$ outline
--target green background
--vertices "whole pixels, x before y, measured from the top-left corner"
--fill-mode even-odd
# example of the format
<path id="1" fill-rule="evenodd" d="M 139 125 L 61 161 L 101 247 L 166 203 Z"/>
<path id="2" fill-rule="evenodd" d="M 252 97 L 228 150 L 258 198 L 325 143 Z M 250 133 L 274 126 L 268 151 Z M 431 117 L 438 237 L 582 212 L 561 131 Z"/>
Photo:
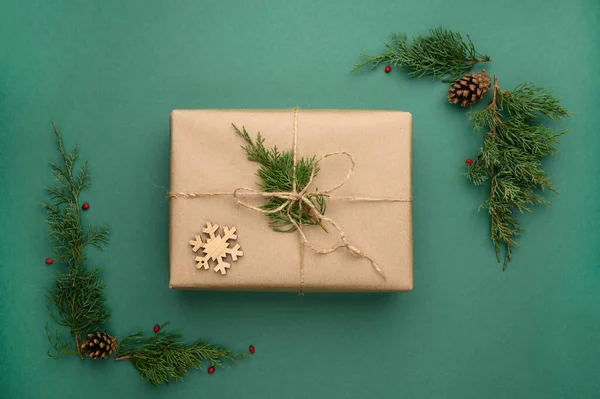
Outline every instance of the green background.
<path id="1" fill-rule="evenodd" d="M 599 126 L 600 3 L 594 0 L 394 1 L 220 1 L 60 1 L 2 0 L 0 7 L 0 219 L 0 396 L 7 398 L 184 398 L 360 398 L 592 398 L 600 396 L 600 233 L 598 170 Z M 168 203 L 164 193 L 169 184 L 169 112 L 185 108 L 289 108 L 297 105 L 304 108 L 392 109 L 410 111 L 414 118 L 413 164 L 415 287 L 411 293 L 390 295 L 306 294 L 176 292 L 168 289 Z M 446 104 L 446 85 L 425 79 L 411 80 L 397 69 L 387 75 L 380 69 L 349 74 L 360 52 L 380 53 L 391 31 L 419 34 L 440 25 L 470 34 L 478 48 L 495 59 L 487 67 L 507 90 L 526 80 L 553 90 L 576 115 L 554 126 L 572 131 L 561 139 L 560 152 L 544 163 L 561 195 L 549 195 L 554 204 L 522 217 L 526 232 L 506 273 L 497 265 L 489 236 L 488 218 L 475 207 L 486 198 L 486 189 L 472 187 L 461 175 L 465 158 L 474 156 L 481 143 L 461 109 Z M 56 121 L 69 148 L 79 143 L 83 159 L 90 161 L 93 184 L 81 197 L 91 205 L 84 222 L 106 224 L 113 230 L 106 252 L 90 251 L 90 265 L 104 267 L 110 308 L 110 331 L 119 336 L 168 320 L 190 341 L 201 337 L 244 353 L 254 343 L 257 352 L 251 359 L 212 374 L 193 370 L 185 381 L 156 389 L 141 380 L 130 364 L 48 358 L 44 325 L 48 317 L 41 292 L 50 287 L 53 274 L 60 266 L 43 264 L 51 250 L 39 202 L 46 200 L 43 189 L 53 178 L 46 162 L 57 159 L 49 122 Z"/>

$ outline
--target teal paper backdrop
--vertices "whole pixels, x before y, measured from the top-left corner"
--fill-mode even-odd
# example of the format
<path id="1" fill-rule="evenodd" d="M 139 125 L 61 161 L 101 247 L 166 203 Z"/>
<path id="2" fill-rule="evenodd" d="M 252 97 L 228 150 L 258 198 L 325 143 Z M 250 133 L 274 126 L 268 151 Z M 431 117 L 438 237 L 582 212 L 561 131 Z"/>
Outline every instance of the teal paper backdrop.
<path id="1" fill-rule="evenodd" d="M 314 0 L 88 1 L 3 0 L 0 5 L 0 397 L 5 398 L 506 398 L 600 398 L 600 299 L 599 128 L 600 2 L 595 0 L 393 1 Z M 168 203 L 164 193 L 169 184 L 169 112 L 185 108 L 286 108 L 298 105 L 303 108 L 390 109 L 410 111 L 414 118 L 413 164 L 415 284 L 411 293 L 390 295 L 308 295 L 257 293 L 176 292 L 168 289 Z M 475 156 L 482 137 L 474 134 L 463 110 L 446 104 L 446 85 L 426 79 L 411 80 L 397 69 L 386 75 L 381 68 L 349 74 L 361 52 L 379 53 L 390 32 L 426 33 L 427 28 L 442 26 L 470 34 L 479 50 L 490 54 L 495 62 L 486 66 L 507 90 L 527 80 L 554 91 L 575 116 L 554 126 L 572 131 L 560 139 L 560 152 L 544 163 L 561 194 L 548 196 L 553 203 L 521 218 L 527 230 L 506 273 L 495 260 L 486 214 L 475 211 L 488 190 L 471 186 L 461 175 L 464 159 Z M 82 159 L 90 162 L 93 186 L 82 194 L 82 201 L 91 203 L 84 222 L 109 225 L 112 239 L 105 252 L 89 251 L 91 266 L 103 267 L 111 312 L 110 331 L 120 336 L 169 320 L 189 342 L 200 337 L 245 353 L 251 343 L 257 348 L 251 359 L 212 374 L 192 370 L 185 382 L 154 389 L 127 363 L 81 361 L 75 357 L 55 361 L 46 357 L 46 303 L 41 293 L 49 287 L 58 263 L 48 267 L 43 261 L 51 251 L 40 203 L 46 199 L 43 188 L 53 179 L 47 161 L 57 160 L 50 122 L 56 121 L 69 148 L 79 143 Z"/>

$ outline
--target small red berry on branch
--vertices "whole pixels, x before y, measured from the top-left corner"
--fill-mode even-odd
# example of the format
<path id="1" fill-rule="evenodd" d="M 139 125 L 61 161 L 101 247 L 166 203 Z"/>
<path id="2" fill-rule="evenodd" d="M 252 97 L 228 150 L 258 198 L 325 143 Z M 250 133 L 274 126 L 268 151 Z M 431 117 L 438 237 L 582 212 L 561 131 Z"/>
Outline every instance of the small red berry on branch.
<path id="1" fill-rule="evenodd" d="M 465 161 L 467 165 L 471 165 L 473 162 L 473 160 L 472 159 L 468 159 Z"/>
<path id="2" fill-rule="evenodd" d="M 160 331 L 160 327 L 157 323 L 153 328 L 153 330 L 155 334 L 159 332 Z"/>
<path id="3" fill-rule="evenodd" d="M 255 353 L 255 349 L 253 345 L 250 345 L 249 350 L 250 353 L 253 354 Z"/>
<path id="4" fill-rule="evenodd" d="M 47 258 L 45 261 L 45 263 L 49 265 L 52 264 L 53 264 L 53 260 L 51 258 Z"/>
<path id="5" fill-rule="evenodd" d="M 393 68 L 389 65 L 385 67 L 385 71 L 386 73 L 390 73 L 392 69 Z"/>
<path id="6" fill-rule="evenodd" d="M 82 206 L 83 211 L 84 210 L 88 210 L 90 206 L 88 203 L 84 203 Z"/>
<path id="7" fill-rule="evenodd" d="M 215 368 L 212 366 L 211 365 L 208 369 L 208 373 L 211 374 L 215 372 Z"/>

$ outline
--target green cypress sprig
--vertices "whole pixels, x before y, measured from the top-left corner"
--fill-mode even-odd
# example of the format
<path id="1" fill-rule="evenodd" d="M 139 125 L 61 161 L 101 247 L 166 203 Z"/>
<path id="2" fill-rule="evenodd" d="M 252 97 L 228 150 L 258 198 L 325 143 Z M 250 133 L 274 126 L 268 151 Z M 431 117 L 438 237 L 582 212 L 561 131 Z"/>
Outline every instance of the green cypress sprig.
<path id="1" fill-rule="evenodd" d="M 100 275 L 99 269 L 87 269 L 84 265 L 86 258 L 84 250 L 89 244 L 100 248 L 108 241 L 108 228 L 92 226 L 86 228 L 82 226 L 79 202 L 79 196 L 83 188 L 89 186 L 89 175 L 86 163 L 77 170 L 75 165 L 78 159 L 77 148 L 70 152 L 65 152 L 60 134 L 53 124 L 57 147 L 62 159 L 60 164 L 50 162 L 56 182 L 54 186 L 46 189 L 52 201 L 41 206 L 47 211 L 47 225 L 56 256 L 66 267 L 66 273 L 58 273 L 54 280 L 54 288 L 45 294 L 50 303 L 48 310 L 52 319 L 61 326 L 69 330 L 69 339 L 64 338 L 64 334 L 59 330 L 53 332 L 47 322 L 46 327 L 47 336 L 51 349 L 47 354 L 54 359 L 69 355 L 77 355 L 83 359 L 81 348 L 82 339 L 89 333 L 100 331 L 109 317 L 104 294 L 105 284 Z M 147 338 L 140 332 L 131 335 L 123 340 L 119 347 L 116 360 L 129 360 L 140 373 L 143 379 L 157 385 L 168 382 L 181 380 L 189 368 L 201 368 L 201 360 L 209 360 L 214 367 L 223 367 L 223 360 L 235 360 L 246 356 L 203 342 L 197 342 L 191 346 L 186 346 L 177 340 L 181 335 L 164 331 Z"/>
<path id="2" fill-rule="evenodd" d="M 48 326 L 48 338 L 55 352 L 48 355 L 59 357 L 75 352 L 82 358 L 80 344 L 82 336 L 102 326 L 108 318 L 109 314 L 105 304 L 104 285 L 100 278 L 98 269 L 86 270 L 83 265 L 86 259 L 84 248 L 89 245 L 101 248 L 108 240 L 108 228 L 91 226 L 87 228 L 82 227 L 79 200 L 80 191 L 89 185 L 89 174 L 86 162 L 77 170 L 75 165 L 78 158 L 77 147 L 71 152 L 65 152 L 60 134 L 53 123 L 53 128 L 62 164 L 50 162 L 55 180 L 55 185 L 46 189 L 52 202 L 41 206 L 47 211 L 47 224 L 56 257 L 67 267 L 66 273 L 59 273 L 55 280 L 55 287 L 45 295 L 57 311 L 48 306 L 51 317 L 60 325 L 68 328 L 69 334 L 75 341 L 74 347 L 62 338 L 57 330 L 53 340 Z"/>
<path id="3" fill-rule="evenodd" d="M 512 257 L 513 248 L 518 246 L 516 239 L 524 230 L 514 212 L 532 212 L 533 205 L 550 204 L 543 195 L 544 190 L 554 191 L 552 181 L 542 168 L 541 159 L 555 152 L 558 137 L 567 131 L 557 132 L 542 123 L 544 119 L 560 119 L 571 115 L 560 103 L 558 98 L 546 90 L 529 83 L 521 84 L 510 92 L 500 89 L 495 76 L 492 102 L 483 111 L 470 111 L 470 117 L 476 130 L 484 132 L 482 147 L 474 160 L 467 160 L 468 170 L 465 175 L 476 186 L 489 184 L 490 190 L 489 198 L 479 207 L 488 210 L 491 222 L 491 239 L 494 245 L 498 261 L 501 262 L 501 251 L 505 250 L 503 269 L 507 266 Z M 382 63 L 408 69 L 412 78 L 426 75 L 456 83 L 451 89 L 453 96 L 459 95 L 473 103 L 484 98 L 477 91 L 481 82 L 474 82 L 473 77 L 465 76 L 477 63 L 492 61 L 490 57 L 477 51 L 469 36 L 465 39 L 458 33 L 443 28 L 429 30 L 429 35 L 415 37 L 410 40 L 404 35 L 394 35 L 392 43 L 386 44 L 387 52 L 378 56 L 360 54 L 367 59 L 353 68 L 352 72 L 366 66 L 373 68 Z"/>
<path id="4" fill-rule="evenodd" d="M 488 199 L 479 207 L 487 209 L 491 220 L 491 239 L 495 248 L 498 262 L 501 262 L 501 248 L 505 249 L 503 269 L 505 269 L 512 257 L 512 249 L 519 246 L 515 240 L 524 229 L 516 217 L 515 210 L 521 212 L 531 212 L 534 205 L 549 204 L 542 194 L 545 189 L 555 192 L 550 177 L 541 169 L 541 158 L 556 152 L 557 137 L 567 132 L 557 132 L 541 123 L 543 118 L 556 119 L 567 117 L 571 114 L 559 104 L 559 100 L 549 92 L 532 84 L 521 84 L 511 92 L 502 90 L 498 85 L 498 80 L 495 76 L 492 101 L 483 111 L 471 111 L 470 117 L 476 130 L 485 132 L 482 147 L 465 175 L 474 185 L 478 186 L 490 181 L 490 193 Z"/>
<path id="5" fill-rule="evenodd" d="M 180 381 L 187 375 L 189 369 L 202 369 L 202 360 L 208 360 L 212 366 L 223 368 L 223 360 L 228 360 L 235 363 L 236 359 L 249 357 L 243 354 L 235 354 L 228 350 L 205 342 L 199 341 L 190 346 L 186 346 L 183 342 L 180 342 L 181 335 L 177 333 L 166 331 L 167 322 L 160 327 L 159 332 L 151 336 L 145 336 L 142 331 L 132 334 L 124 339 L 118 348 L 116 360 L 129 360 L 139 373 L 141 378 L 148 381 L 154 385 L 158 385 Z"/>
<path id="6" fill-rule="evenodd" d="M 360 55 L 367 59 L 353 68 L 353 72 L 368 65 L 371 69 L 383 63 L 408 69 L 410 77 L 420 77 L 429 75 L 436 79 L 444 79 L 444 81 L 451 81 L 471 71 L 477 63 L 493 61 L 490 57 L 478 52 L 468 35 L 464 39 L 461 34 L 444 28 L 429 29 L 429 34 L 424 36 L 419 35 L 409 40 L 405 35 L 393 34 L 393 39 L 391 43 L 384 43 L 388 51 L 383 54 L 375 56 L 364 53 Z"/>
<path id="7" fill-rule="evenodd" d="M 248 160 L 261 164 L 256 174 L 261 181 L 260 186 L 261 190 L 267 192 L 291 192 L 293 188 L 292 182 L 293 170 L 293 151 L 280 152 L 276 146 L 267 150 L 264 145 L 264 139 L 259 132 L 255 143 L 244 127 L 241 131 L 233 124 L 234 131 L 247 142 L 247 146 L 241 146 L 247 155 Z M 291 216 L 298 225 L 320 225 L 320 222 L 307 205 L 301 201 L 293 201 L 291 208 Z M 308 158 L 299 158 L 296 165 L 296 188 L 298 192 L 304 189 L 308 183 L 316 160 L 315 156 Z M 295 226 L 291 223 L 287 215 L 287 209 L 285 208 L 278 212 L 266 215 L 270 220 L 269 224 L 272 229 L 279 232 L 291 232 L 296 230 Z M 320 213 L 324 214 L 326 210 L 325 195 L 321 194 L 310 194 L 306 197 L 312 202 Z M 284 204 L 285 200 L 273 196 L 260 208 L 266 210 L 274 210 Z M 315 170 L 315 176 L 319 173 L 318 164 Z"/>

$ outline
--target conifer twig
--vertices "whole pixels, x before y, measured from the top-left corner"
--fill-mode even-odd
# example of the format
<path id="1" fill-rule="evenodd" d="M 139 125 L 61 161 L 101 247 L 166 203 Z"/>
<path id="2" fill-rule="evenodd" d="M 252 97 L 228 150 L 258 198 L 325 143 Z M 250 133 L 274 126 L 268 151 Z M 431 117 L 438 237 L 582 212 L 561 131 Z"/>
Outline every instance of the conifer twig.
<path id="1" fill-rule="evenodd" d="M 503 270 L 512 258 L 512 249 L 519 246 L 515 240 L 524 229 L 516 218 L 513 210 L 531 213 L 531 205 L 550 204 L 538 191 L 546 188 L 554 192 L 551 180 L 541 168 L 540 158 L 555 152 L 556 138 L 566 132 L 557 132 L 541 124 L 541 118 L 557 119 L 569 116 L 569 112 L 560 105 L 557 98 L 543 89 L 530 84 L 519 85 L 513 92 L 503 91 L 498 84 L 498 79 L 495 75 L 492 102 L 483 111 L 472 111 L 470 117 L 478 131 L 485 129 L 484 142 L 479 154 L 468 167 L 466 176 L 476 187 L 490 179 L 490 193 L 486 202 L 479 208 L 487 208 L 491 219 L 491 239 L 494 245 L 498 261 L 501 262 L 501 244 L 505 250 Z"/>
<path id="2" fill-rule="evenodd" d="M 223 360 L 228 360 L 235 363 L 236 359 L 249 357 L 243 354 L 234 354 L 229 350 L 200 341 L 188 346 L 180 342 L 181 334 L 170 332 L 165 329 L 168 323 L 164 323 L 160 328 L 159 332 L 151 336 L 145 336 L 141 331 L 130 335 L 121 342 L 115 360 L 119 361 L 129 360 L 139 373 L 142 379 L 148 381 L 154 385 L 159 385 L 174 381 L 180 381 L 187 375 L 190 368 L 201 369 L 203 360 L 208 360 L 212 366 L 223 367 Z"/>
<path id="3" fill-rule="evenodd" d="M 78 157 L 76 148 L 71 152 L 65 152 L 60 134 L 53 123 L 58 151 L 62 159 L 62 163 L 51 163 L 56 182 L 55 186 L 46 189 L 52 201 L 41 206 L 47 211 L 47 224 L 55 251 L 66 268 L 66 273 L 58 273 L 54 280 L 54 288 L 44 295 L 50 302 L 48 309 L 50 316 L 59 326 L 69 330 L 68 340 L 64 340 L 59 329 L 52 334 L 49 324 L 45 324 L 47 336 L 51 348 L 48 352 L 49 356 L 56 359 L 69 355 L 77 355 L 83 360 L 82 348 L 80 344 L 82 336 L 89 333 L 88 338 L 97 334 L 109 317 L 105 304 L 104 289 L 106 284 L 101 280 L 99 269 L 87 269 L 84 265 L 86 259 L 84 248 L 89 245 L 101 248 L 108 240 L 108 228 L 91 226 L 85 230 L 82 226 L 79 199 L 82 188 L 89 186 L 89 176 L 86 163 L 77 172 L 75 165 Z M 189 368 L 200 368 L 202 360 L 207 359 L 215 366 L 222 367 L 223 360 L 234 360 L 248 356 L 234 353 L 228 350 L 199 341 L 190 347 L 178 341 L 179 334 L 162 331 L 150 337 L 145 337 L 141 332 L 130 335 L 121 342 L 115 361 L 129 360 L 140 373 L 141 377 L 157 385 L 173 380 L 181 380 Z M 104 358 L 113 353 L 108 351 L 100 357 L 96 354 L 94 358 Z M 100 343 L 99 350 L 107 348 Z"/>
<path id="4" fill-rule="evenodd" d="M 88 270 L 83 266 L 86 259 L 84 249 L 88 244 L 101 248 L 108 240 L 108 229 L 104 227 L 83 229 L 79 204 L 79 196 L 83 188 L 89 186 L 89 175 L 86 162 L 78 171 L 75 166 L 78 158 L 77 147 L 71 152 L 65 152 L 59 131 L 53 122 L 53 130 L 62 164 L 50 162 L 55 178 L 55 185 L 46 189 L 52 202 L 42 205 L 48 214 L 47 223 L 50 237 L 54 245 L 54 251 L 67 269 L 67 273 L 59 273 L 55 280 L 55 288 L 45 295 L 55 307 L 56 313 L 49 308 L 51 317 L 60 325 L 68 328 L 71 336 L 75 342 L 77 354 L 83 359 L 80 347 L 80 334 L 85 334 L 102 326 L 108 317 L 103 290 L 105 285 L 101 280 L 97 269 Z M 48 329 L 48 338 L 56 352 L 53 356 L 59 357 L 65 354 L 71 353 L 71 348 L 63 343 L 58 332 L 53 340 Z"/>
<path id="5" fill-rule="evenodd" d="M 489 62 L 493 61 L 490 57 L 482 54 L 477 51 L 469 36 L 464 39 L 461 34 L 444 28 L 429 29 L 429 34 L 425 36 L 418 35 L 410 40 L 404 35 L 393 35 L 391 44 L 386 43 L 387 52 L 378 56 L 374 56 L 364 53 L 360 55 L 366 58 L 365 61 L 355 66 L 353 72 L 368 65 L 371 69 L 382 63 L 386 63 L 392 66 L 397 66 L 408 69 L 410 77 L 421 77 L 429 74 L 435 79 L 439 78 L 445 81 L 451 81 L 469 72 L 478 63 Z"/>

